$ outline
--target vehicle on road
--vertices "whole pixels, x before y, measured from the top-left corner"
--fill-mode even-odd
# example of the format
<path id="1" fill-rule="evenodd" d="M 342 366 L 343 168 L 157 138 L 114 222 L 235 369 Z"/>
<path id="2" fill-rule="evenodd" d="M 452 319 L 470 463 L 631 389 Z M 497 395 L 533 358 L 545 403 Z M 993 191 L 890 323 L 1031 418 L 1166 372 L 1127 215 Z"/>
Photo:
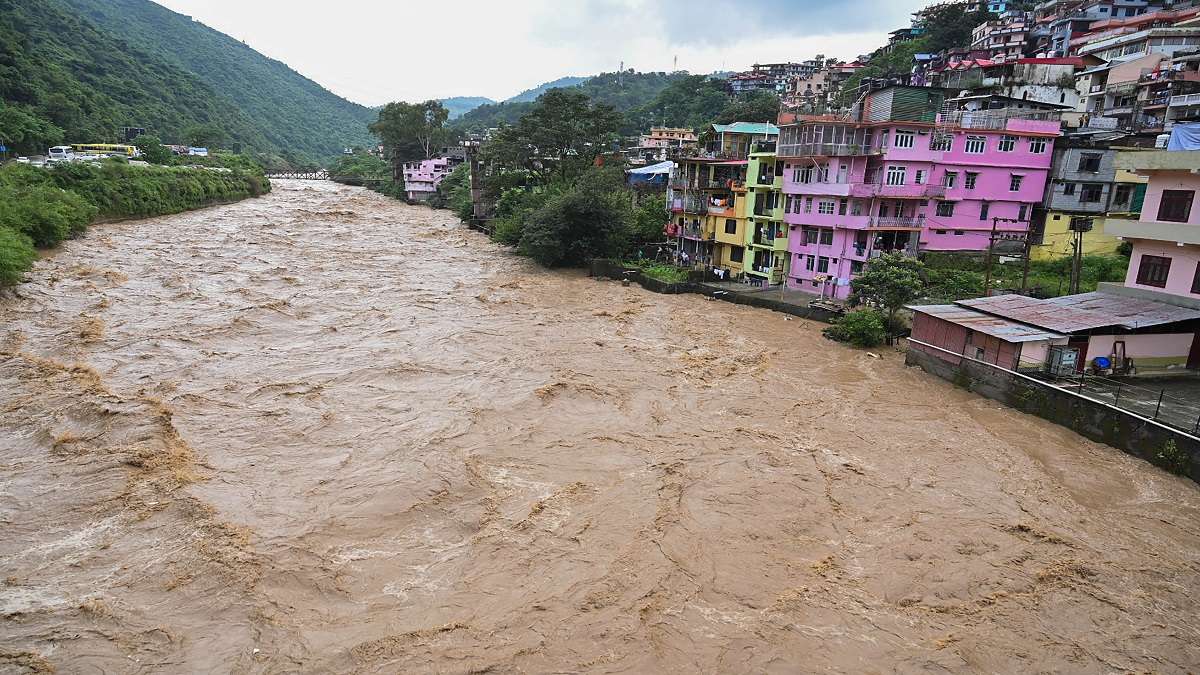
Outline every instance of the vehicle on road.
<path id="1" fill-rule="evenodd" d="M 61 162 L 67 162 L 76 161 L 77 159 L 73 146 L 55 146 L 48 149 L 48 162 L 52 163 Z"/>
<path id="2" fill-rule="evenodd" d="M 96 155 L 101 157 L 114 156 L 123 156 L 129 158 L 139 157 L 141 154 L 140 150 L 135 146 L 124 144 L 74 144 L 72 147 L 77 154 L 90 155 Z"/>

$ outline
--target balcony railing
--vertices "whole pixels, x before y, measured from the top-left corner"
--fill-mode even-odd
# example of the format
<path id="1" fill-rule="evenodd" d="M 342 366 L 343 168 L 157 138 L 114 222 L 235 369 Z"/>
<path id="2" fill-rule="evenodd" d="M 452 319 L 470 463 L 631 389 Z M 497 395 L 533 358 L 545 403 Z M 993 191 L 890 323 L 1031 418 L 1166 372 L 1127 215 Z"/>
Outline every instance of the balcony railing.
<path id="1" fill-rule="evenodd" d="M 777 148 L 777 143 L 774 141 L 754 141 L 751 145 L 750 153 L 775 153 Z"/>
<path id="2" fill-rule="evenodd" d="M 869 227 L 877 229 L 894 228 L 924 228 L 925 220 L 925 215 L 919 215 L 914 217 L 871 217 L 869 221 Z"/>
<path id="3" fill-rule="evenodd" d="M 892 185 L 880 180 L 876 177 L 868 176 L 867 181 L 852 185 L 851 194 L 858 197 L 928 198 L 940 198 L 946 195 L 948 188 L 940 184 L 906 184 Z"/>
<path id="4" fill-rule="evenodd" d="M 1191 94 L 1172 96 L 1170 102 L 1170 107 L 1196 105 L 1200 105 L 1200 93 L 1194 93 L 1196 94 Z"/>
<path id="5" fill-rule="evenodd" d="M 1035 111 L 1016 109 L 997 109 L 995 110 L 956 111 L 938 115 L 938 124 L 967 129 L 996 130 L 1007 130 L 1008 123 L 1013 120 L 1034 121 L 1061 121 L 1061 113 L 1052 111 Z"/>
<path id="6" fill-rule="evenodd" d="M 887 145 L 836 144 L 832 143 L 799 143 L 779 146 L 778 156 L 783 157 L 829 156 L 861 156 L 880 155 L 887 151 Z"/>

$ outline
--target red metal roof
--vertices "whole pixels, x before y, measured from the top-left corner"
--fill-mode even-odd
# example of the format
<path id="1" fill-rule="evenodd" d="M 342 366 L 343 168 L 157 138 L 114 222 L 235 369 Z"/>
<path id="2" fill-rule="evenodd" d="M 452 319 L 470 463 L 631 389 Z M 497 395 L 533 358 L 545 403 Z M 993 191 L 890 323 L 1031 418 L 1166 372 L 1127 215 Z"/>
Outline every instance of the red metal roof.
<path id="1" fill-rule="evenodd" d="M 1093 292 L 1044 300 L 1011 294 L 960 301 L 956 304 L 996 316 L 1062 333 L 1076 333 L 1105 327 L 1142 328 L 1196 319 L 1200 319 L 1200 311 L 1154 301 L 1110 294 Z"/>
<path id="2" fill-rule="evenodd" d="M 955 305 L 908 306 L 908 308 L 917 313 L 926 314 L 951 323 L 1012 343 L 1019 343 L 1064 338 L 1066 336 L 1017 322 L 993 316 Z"/>

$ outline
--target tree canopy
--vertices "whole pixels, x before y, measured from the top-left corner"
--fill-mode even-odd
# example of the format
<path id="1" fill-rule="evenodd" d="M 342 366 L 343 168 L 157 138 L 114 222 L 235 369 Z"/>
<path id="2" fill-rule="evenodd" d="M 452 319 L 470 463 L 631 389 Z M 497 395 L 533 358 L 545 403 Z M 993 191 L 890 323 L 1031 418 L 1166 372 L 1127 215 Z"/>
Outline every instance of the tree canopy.
<path id="1" fill-rule="evenodd" d="M 370 125 L 370 131 L 380 138 L 393 163 L 427 159 L 448 142 L 451 136 L 446 124 L 450 113 L 439 101 L 431 100 L 420 103 L 392 102 L 379 111 L 378 120 Z"/>
<path id="2" fill-rule="evenodd" d="M 556 174 L 561 177 L 572 175 L 591 165 L 599 154 L 613 147 L 622 118 L 612 106 L 591 103 L 586 95 L 577 91 L 557 89 L 543 94 L 528 113 L 514 125 L 501 127 L 485 147 L 488 160 L 507 169 L 524 170 L 543 179 Z"/>

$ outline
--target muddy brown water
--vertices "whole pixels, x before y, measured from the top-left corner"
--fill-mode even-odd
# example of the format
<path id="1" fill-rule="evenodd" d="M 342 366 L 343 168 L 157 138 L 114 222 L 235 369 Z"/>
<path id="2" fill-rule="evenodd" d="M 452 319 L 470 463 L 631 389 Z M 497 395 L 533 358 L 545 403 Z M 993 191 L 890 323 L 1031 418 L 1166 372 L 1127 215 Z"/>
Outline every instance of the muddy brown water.
<path id="1" fill-rule="evenodd" d="M 1195 672 L 1200 664 L 1200 495 L 1196 486 L 1126 455 L 904 367 L 894 352 L 879 358 L 823 341 L 818 324 L 692 296 L 661 296 L 574 273 L 540 271 L 440 213 L 327 183 L 280 182 L 268 197 L 171 217 L 99 226 L 37 266 L 30 281 L 0 301 L 0 672 L 600 672 Z"/>

